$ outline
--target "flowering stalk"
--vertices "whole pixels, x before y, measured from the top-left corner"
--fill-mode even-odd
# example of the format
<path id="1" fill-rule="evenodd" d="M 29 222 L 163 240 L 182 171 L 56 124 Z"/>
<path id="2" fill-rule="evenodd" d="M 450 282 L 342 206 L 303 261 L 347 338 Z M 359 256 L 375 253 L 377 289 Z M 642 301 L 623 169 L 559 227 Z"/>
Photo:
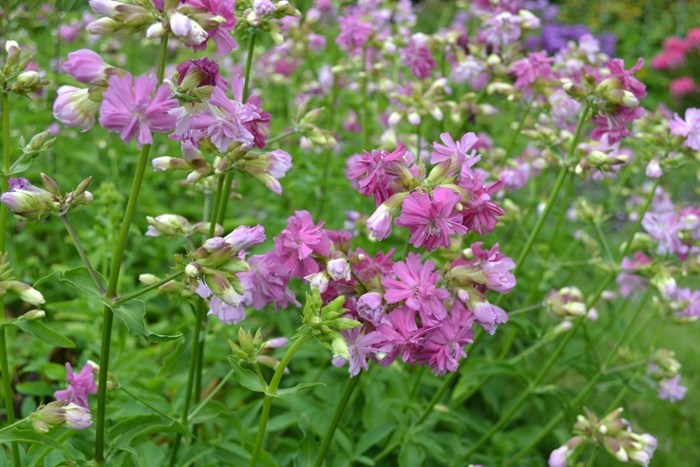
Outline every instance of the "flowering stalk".
<path id="1" fill-rule="evenodd" d="M 89 260 L 87 255 L 78 236 L 68 218 L 67 213 L 63 212 L 59 216 L 63 222 L 70 237 L 73 242 L 76 249 L 88 272 L 102 295 L 106 294 L 106 289 L 101 279 Z"/>
<path id="2" fill-rule="evenodd" d="M 644 309 L 652 290 L 650 286 L 645 294 L 639 304 L 632 318 L 628 322 L 620 338 L 609 353 L 607 357 L 593 377 L 591 377 L 587 384 L 576 396 L 568 407 L 576 407 L 580 405 L 595 386 L 601 377 L 605 375 L 611 362 L 619 349 L 630 341 L 630 333 L 634 325 L 638 319 L 642 309 Z M 541 439 L 552 431 L 564 418 L 567 412 L 561 410 L 535 436 L 531 439 L 529 443 L 512 458 L 508 460 L 506 465 L 511 465 L 517 461 L 538 443 Z M 625 303 L 622 303 L 623 308 Z"/>
<path id="3" fill-rule="evenodd" d="M 131 225 L 150 152 L 151 144 L 144 144 L 141 149 L 128 201 L 117 242 L 113 251 L 106 296 L 108 300 L 116 298 L 117 289 L 121 265 L 124 254 L 129 231 Z M 95 462 L 99 465 L 104 464 L 104 435 L 106 412 L 106 402 L 107 380 L 109 364 L 109 357 L 113 319 L 112 307 L 105 305 L 104 312 L 101 348 L 101 356 L 98 391 L 98 407 L 96 423 L 95 456 Z M 158 81 L 162 82 L 164 74 L 165 62 L 167 51 L 168 36 L 166 35 L 161 40 L 158 67 Z"/>
<path id="4" fill-rule="evenodd" d="M 494 426 L 477 441 L 464 455 L 463 459 L 467 458 L 477 450 L 485 443 L 501 428 L 506 425 L 517 412 L 522 405 L 542 381 L 574 335 L 586 318 L 581 316 L 562 340 L 535 378 L 511 406 L 508 412 L 501 416 Z M 593 295 L 587 300 L 586 309 L 592 308 L 615 276 L 615 272 L 611 271 Z M 628 253 L 635 235 L 642 221 L 638 220 L 629 236 L 621 256 L 623 259 Z M 603 373 L 599 371 L 589 382 L 579 395 L 582 399 L 593 387 Z M 644 217 L 652 202 L 658 181 L 656 182 L 650 193 L 640 214 L 640 219 Z M 615 351 L 626 342 L 631 327 L 637 320 L 632 318 L 623 332 L 619 345 L 615 347 Z M 549 424 L 544 427 L 541 433 L 548 429 L 546 433 L 536 436 L 533 446 L 555 426 L 556 416 Z M 528 446 L 515 456 L 518 458 L 525 454 L 531 448 Z M 571 405 L 575 405 L 581 400 L 577 397 Z M 614 351 L 607 356 L 609 360 L 614 355 Z M 603 367 L 609 365 L 608 360 Z M 562 411 L 561 415 L 562 419 L 564 415 Z"/>
<path id="5" fill-rule="evenodd" d="M 351 377 L 347 380 L 333 416 L 333 418 L 325 435 L 316 459 L 314 466 L 319 467 L 323 464 L 325 457 L 336 430 L 343 415 L 349 400 L 353 393 L 359 381 L 360 374 L 354 377 Z"/>
<path id="6" fill-rule="evenodd" d="M 2 391 L 4 395 L 7 420 L 12 425 L 15 421 L 15 417 L 10 372 L 7 353 L 6 331 L 4 325 L 0 329 L 0 370 L 2 373 Z M 6 93 L 2 93 L 2 110 L 3 114 L 2 121 L 3 126 L 2 130 L 3 138 L 3 161 L 2 192 L 6 192 L 9 187 L 10 154 L 10 110 L 9 95 Z M 0 210 L 0 252 L 5 253 L 6 249 L 6 236 L 8 209 L 6 203 L 1 203 Z M 13 462 L 15 466 L 20 466 L 20 460 L 18 447 L 16 443 L 12 442 L 11 447 Z M 0 298 L 0 323 L 5 322 L 4 309 L 4 296 Z M 10 11 L 7 0 L 3 5 L 3 10 L 6 12 Z"/>
<path id="7" fill-rule="evenodd" d="M 266 388 L 264 400 L 255 443 L 251 456 L 250 467 L 256 467 L 260 452 L 265 436 L 266 428 L 270 413 L 272 402 L 277 393 L 278 388 L 285 370 L 290 361 L 293 356 L 311 336 L 309 328 L 305 326 L 301 329 L 297 338 L 288 349 L 282 358 L 274 373 L 269 385 Z"/>
<path id="8" fill-rule="evenodd" d="M 563 185 L 565 180 L 569 174 L 569 168 L 566 162 L 561 168 L 549 197 L 547 200 L 544 210 L 527 240 L 516 263 L 516 267 L 513 273 L 517 276 L 524 264 L 526 259 L 550 212 Z M 586 121 L 590 109 L 587 105 L 581 113 L 576 131 L 567 158 L 567 163 L 572 160 L 574 152 L 578 145 L 582 129 Z"/>

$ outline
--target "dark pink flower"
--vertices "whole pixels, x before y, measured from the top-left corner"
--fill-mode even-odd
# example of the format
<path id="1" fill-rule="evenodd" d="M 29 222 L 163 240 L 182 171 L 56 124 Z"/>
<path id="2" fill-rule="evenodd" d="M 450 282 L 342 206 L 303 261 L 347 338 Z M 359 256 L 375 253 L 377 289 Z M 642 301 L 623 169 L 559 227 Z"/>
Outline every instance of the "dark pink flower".
<path id="1" fill-rule="evenodd" d="M 409 363 L 413 363 L 416 352 L 420 350 L 422 343 L 422 335 L 425 330 L 419 330 L 416 323 L 416 311 L 407 307 L 398 307 L 386 315 L 376 330 L 384 336 L 384 340 L 390 345 L 390 349 L 382 359 L 381 364 L 387 366 L 394 362 L 397 357 L 401 356 L 402 361 Z"/>
<path id="2" fill-rule="evenodd" d="M 414 34 L 408 44 L 406 48 L 401 51 L 401 56 L 406 66 L 410 68 L 414 76 L 420 79 L 424 79 L 429 77 L 436 64 L 427 46 L 427 37 L 422 34 Z"/>
<path id="3" fill-rule="evenodd" d="M 551 68 L 551 64 L 554 59 L 547 56 L 547 51 L 533 52 L 527 57 L 516 61 L 511 67 L 510 72 L 516 75 L 516 80 L 514 84 L 517 89 L 527 89 L 539 78 L 546 80 L 551 79 L 553 76 Z"/>
<path id="4" fill-rule="evenodd" d="M 433 147 L 434 151 L 431 154 L 431 163 L 435 164 L 450 161 L 453 167 L 458 171 L 466 168 L 470 169 L 481 159 L 480 155 L 476 153 L 474 146 L 478 143 L 479 139 L 473 132 L 469 132 L 463 135 L 459 141 L 455 142 L 449 133 L 445 132 L 440 135 L 442 144 L 433 141 Z"/>
<path id="5" fill-rule="evenodd" d="M 289 276 L 279 268 L 274 256 L 268 253 L 264 255 L 258 255 L 250 257 L 247 261 L 251 269 L 247 272 L 242 272 L 237 275 L 246 291 L 250 293 L 248 304 L 257 310 L 259 310 L 270 304 L 274 304 L 276 309 L 284 309 L 288 307 L 290 303 L 296 306 L 300 306 L 294 294 L 288 287 L 288 282 Z"/>
<path id="6" fill-rule="evenodd" d="M 224 22 L 213 28 L 207 30 L 208 37 L 206 41 L 193 47 L 194 51 L 205 50 L 209 39 L 213 38 L 216 44 L 218 55 L 222 56 L 226 55 L 237 47 L 237 45 L 232 36 L 232 31 L 236 25 L 235 6 L 235 2 L 227 0 L 186 0 L 185 3 L 213 16 L 223 18 Z"/>
<path id="7" fill-rule="evenodd" d="M 401 214 L 396 220 L 396 225 L 408 228 L 411 233 L 409 241 L 413 246 L 418 247 L 424 246 L 429 251 L 435 250 L 441 246 L 450 247 L 450 236 L 457 234 L 466 234 L 468 230 L 462 223 L 463 215 L 456 210 L 456 206 L 462 196 L 449 188 L 437 187 L 431 195 L 426 193 L 414 192 L 407 196 L 403 202 Z"/>
<path id="8" fill-rule="evenodd" d="M 594 116 L 592 120 L 595 126 L 591 133 L 591 138 L 597 140 L 601 141 L 609 145 L 614 144 L 631 134 L 627 126 L 635 120 L 641 118 L 644 114 L 644 110 L 640 107 L 631 107 L 619 106 L 614 113 L 603 112 Z"/>
<path id="9" fill-rule="evenodd" d="M 367 44 L 373 29 L 372 24 L 366 21 L 356 14 L 345 16 L 338 17 L 339 29 L 339 33 L 336 39 L 336 44 L 347 51 L 352 55 L 358 55 L 362 53 L 362 49 Z"/>
<path id="10" fill-rule="evenodd" d="M 624 69 L 624 61 L 621 59 L 612 59 L 608 61 L 606 65 L 610 72 L 610 75 L 605 76 L 603 80 L 614 78 L 618 79 L 621 83 L 622 89 L 631 92 L 636 98 L 640 100 L 646 96 L 646 86 L 640 81 L 633 77 L 634 73 L 642 68 L 644 63 L 643 59 L 639 58 L 636 64 L 631 69 L 627 70 Z"/>
<path id="11" fill-rule="evenodd" d="M 464 208 L 462 211 L 463 219 L 463 223 L 468 229 L 476 231 L 478 234 L 483 235 L 493 230 L 500 217 L 506 212 L 494 202 L 491 195 L 499 191 L 503 185 L 500 181 L 487 184 L 485 182 L 486 173 L 478 170 L 474 172 L 465 165 L 462 169 L 459 185 L 466 190 L 469 194 L 466 201 L 462 201 Z"/>
<path id="12" fill-rule="evenodd" d="M 394 151 L 375 150 L 348 158 L 347 178 L 357 183 L 359 192 L 366 196 L 373 196 L 378 206 L 399 190 L 401 175 L 410 175 L 410 168 L 413 163 L 413 158 L 404 145 L 400 143 Z"/>
<path id="13" fill-rule="evenodd" d="M 88 394 L 97 394 L 97 387 L 94 380 L 94 367 L 89 363 L 85 364 L 78 374 L 74 372 L 70 363 L 66 363 L 68 388 L 64 390 L 59 390 L 54 393 L 54 397 L 58 400 L 68 403 L 74 403 L 85 408 L 89 408 L 88 399 Z"/>
<path id="14" fill-rule="evenodd" d="M 692 77 L 687 76 L 683 76 L 672 80 L 669 85 L 671 95 L 680 97 L 689 94 L 696 93 L 700 88 L 694 81 Z"/>
<path id="15" fill-rule="evenodd" d="M 104 93 L 104 99 L 100 109 L 100 124 L 108 130 L 120 133 L 121 138 L 126 142 L 136 138 L 139 144 L 152 144 L 152 132 L 166 132 L 172 130 L 175 125 L 175 117 L 169 112 L 178 106 L 178 102 L 171 97 L 170 89 L 164 85 L 159 85 L 155 77 L 145 75 L 135 78 L 129 73 L 121 77 L 115 75 L 110 78 L 108 87 Z"/>
<path id="16" fill-rule="evenodd" d="M 430 366 L 432 371 L 436 375 L 440 375 L 446 372 L 454 372 L 458 369 L 460 360 L 466 356 L 464 346 L 473 342 L 473 333 L 472 329 L 473 317 L 464 306 L 457 301 L 457 305 L 453 307 L 449 315 L 437 325 L 424 333 L 422 347 L 417 356 L 417 360 Z"/>
<path id="17" fill-rule="evenodd" d="M 226 91 L 227 83 L 219 73 L 219 67 L 217 63 L 205 57 L 193 60 L 188 60 L 178 65 L 176 69 L 178 74 L 178 85 L 182 85 L 186 79 L 195 83 L 193 87 L 204 86 L 216 86 Z"/>
<path id="18" fill-rule="evenodd" d="M 278 259 L 281 265 L 290 276 L 301 278 L 319 272 L 321 268 L 311 255 L 315 253 L 323 257 L 329 257 L 331 244 L 327 234 L 323 229 L 323 222 L 314 225 L 311 215 L 308 211 L 296 211 L 294 216 L 289 218 L 287 226 L 275 240 L 274 254 Z"/>
<path id="19" fill-rule="evenodd" d="M 448 315 L 443 302 L 450 296 L 447 290 L 436 287 L 440 277 L 440 272 L 434 271 L 435 265 L 429 260 L 422 264 L 420 255 L 411 253 L 404 261 L 395 263 L 393 267 L 394 277 L 385 277 L 382 282 L 385 288 L 384 299 L 390 304 L 405 302 L 406 306 L 418 312 L 424 326 L 437 323 Z"/>

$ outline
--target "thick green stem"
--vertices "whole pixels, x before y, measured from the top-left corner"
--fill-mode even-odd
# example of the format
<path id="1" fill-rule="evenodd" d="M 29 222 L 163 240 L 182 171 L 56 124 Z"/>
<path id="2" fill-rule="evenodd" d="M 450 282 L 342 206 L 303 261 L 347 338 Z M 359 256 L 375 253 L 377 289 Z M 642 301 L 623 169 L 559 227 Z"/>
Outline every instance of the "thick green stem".
<path id="1" fill-rule="evenodd" d="M 319 467 L 322 465 L 333 437 L 346 408 L 349 400 L 359 381 L 360 376 L 359 374 L 355 377 L 351 377 L 347 380 L 334 414 L 328 429 L 325 435 L 316 459 L 314 466 Z"/>
<path id="2" fill-rule="evenodd" d="M 195 317 L 196 321 L 192 339 L 192 353 L 186 389 L 185 391 L 180 423 L 186 427 L 188 422 L 188 416 L 193 389 L 196 377 L 199 360 L 199 353 L 202 349 L 199 343 L 206 310 L 202 303 L 196 308 Z M 169 466 L 174 466 L 177 460 L 177 456 L 181 442 L 182 435 L 178 433 L 175 438 L 171 453 L 170 462 Z"/>
<path id="3" fill-rule="evenodd" d="M 367 47 L 364 47 L 362 52 L 361 61 L 362 72 L 361 81 L 362 105 L 362 113 L 363 143 L 363 150 L 369 151 L 370 137 L 369 111 L 368 80 L 368 72 L 366 63 L 367 55 Z"/>
<path id="4" fill-rule="evenodd" d="M 102 295 L 105 295 L 106 291 L 105 287 L 99 275 L 95 270 L 90 261 L 74 228 L 70 222 L 66 213 L 62 213 L 59 217 L 61 218 L 72 241 L 81 259 L 92 279 Z"/>
<path id="5" fill-rule="evenodd" d="M 129 232 L 137 204 L 151 148 L 150 143 L 142 146 L 132 184 L 125 212 L 117 242 L 114 247 L 110 267 L 106 296 L 108 300 L 116 297 L 121 265 L 125 252 Z M 109 363 L 113 317 L 111 306 L 104 306 L 103 319 L 98 392 L 98 408 L 96 422 L 95 457 L 96 464 L 101 465 L 105 462 L 104 452 L 106 409 L 107 378 L 109 369 Z M 158 68 L 158 81 L 162 82 L 164 72 L 167 49 L 168 35 L 161 39 Z"/>
<path id="6" fill-rule="evenodd" d="M 0 371 L 2 371 L 2 390 L 4 398 L 7 419 L 10 424 L 14 423 L 15 417 L 11 379 L 7 350 L 6 330 L 4 326 L 0 330 Z M 9 186 L 8 173 L 11 165 L 10 128 L 10 103 L 8 94 L 2 93 L 2 114 L 3 162 L 2 192 L 6 192 Z M 0 203 L 0 254 L 6 254 L 6 238 L 8 211 L 7 207 L 4 203 Z M 17 443 L 12 442 L 11 447 L 13 463 L 16 467 L 20 465 L 19 449 Z M 5 321 L 4 297 L 0 297 L 0 323 Z M 3 10 L 5 14 L 9 14 L 9 1 L 4 1 Z"/>
<path id="7" fill-rule="evenodd" d="M 310 330 L 305 326 L 301 331 L 297 338 L 288 349 L 284 355 L 274 373 L 270 383 L 266 390 L 262 410 L 255 442 L 249 466 L 254 467 L 257 465 L 259 456 L 264 440 L 268 421 L 273 400 L 275 397 L 284 372 L 293 356 L 303 345 L 310 338 Z"/>

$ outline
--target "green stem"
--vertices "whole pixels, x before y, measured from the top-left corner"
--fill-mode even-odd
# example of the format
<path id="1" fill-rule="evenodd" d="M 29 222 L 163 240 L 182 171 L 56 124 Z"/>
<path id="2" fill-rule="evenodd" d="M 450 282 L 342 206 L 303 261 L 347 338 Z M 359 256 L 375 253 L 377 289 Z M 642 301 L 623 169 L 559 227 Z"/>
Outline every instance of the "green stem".
<path id="1" fill-rule="evenodd" d="M 225 189 L 227 176 L 233 172 L 223 173 L 219 175 L 217 183 L 217 188 L 215 192 L 214 199 L 214 203 L 211 214 L 208 236 L 211 239 L 214 235 L 216 230 L 216 226 L 219 220 L 222 203 L 222 199 L 226 191 Z"/>
<path id="2" fill-rule="evenodd" d="M 203 409 L 210 400 L 223 388 L 226 383 L 235 373 L 235 369 L 231 369 L 218 384 L 192 411 L 188 416 L 188 421 L 193 418 L 197 413 Z"/>
<path id="3" fill-rule="evenodd" d="M 275 398 L 280 383 L 285 370 L 289 362 L 293 356 L 303 345 L 310 338 L 310 332 L 308 328 L 304 326 L 297 338 L 288 349 L 281 360 L 277 368 L 265 393 L 257 434 L 249 466 L 254 467 L 257 465 L 260 452 L 262 448 L 273 399 Z"/>
<path id="4" fill-rule="evenodd" d="M 184 275 L 184 270 L 183 270 L 166 277 L 145 287 L 120 296 L 117 299 L 113 301 L 113 306 L 117 307 L 130 300 L 134 299 L 147 293 L 148 292 L 161 286 Z"/>
<path id="5" fill-rule="evenodd" d="M 141 149 L 118 239 L 113 251 L 106 294 L 108 300 L 116 297 L 121 265 L 125 253 L 130 227 L 133 219 L 151 148 L 151 144 L 144 144 Z M 108 376 L 112 326 L 113 322 L 113 314 L 111 306 L 105 306 L 103 316 L 98 393 L 98 407 L 96 423 L 95 456 L 95 463 L 100 465 L 105 462 L 104 451 L 106 408 L 107 376 Z M 168 35 L 161 38 L 158 68 L 158 81 L 162 83 L 167 49 Z"/>
<path id="6" fill-rule="evenodd" d="M 525 245 L 518 259 L 514 273 L 517 276 L 523 266 L 526 259 L 549 214 L 564 183 L 569 173 L 569 167 L 580 138 L 581 133 L 589 112 L 589 107 L 585 107 L 580 116 L 576 131 L 568 154 L 567 160 L 563 162 L 561 168 L 549 197 L 547 200 L 544 211 L 538 220 Z"/>
<path id="7" fill-rule="evenodd" d="M 247 55 L 246 66 L 245 70 L 244 81 L 243 93 L 242 98 L 244 103 L 246 102 L 249 96 L 250 75 L 251 75 L 253 56 L 254 58 L 254 49 L 257 35 L 255 30 L 251 33 Z"/>
<path id="8" fill-rule="evenodd" d="M 2 371 L 2 390 L 4 398 L 7 419 L 10 424 L 14 423 L 15 417 L 11 379 L 7 349 L 6 330 L 3 326 L 0 330 L 0 371 Z M 9 187 L 8 175 L 11 162 L 10 131 L 10 102 L 8 93 L 2 93 L 2 106 L 3 162 L 2 166 L 4 175 L 1 180 L 2 192 L 6 192 Z M 0 203 L 0 253 L 6 255 L 6 237 L 8 213 L 7 205 Z M 16 442 L 11 442 L 13 465 L 20 466 L 19 448 Z M 0 300 L 0 322 L 5 321 L 4 295 Z M 3 9 L 5 15 L 9 15 L 9 0 L 4 0 Z"/>
<path id="9" fill-rule="evenodd" d="M 270 145 L 271 144 L 282 140 L 297 133 L 297 129 L 292 129 L 281 133 L 276 136 L 271 138 L 266 141 L 266 145 Z"/>
<path id="10" fill-rule="evenodd" d="M 184 428 L 184 427 L 180 421 L 169 414 L 166 413 L 136 395 L 127 389 L 123 386 L 119 386 L 119 390 L 123 392 L 130 397 L 141 404 L 150 409 L 157 414 Z"/>
<path id="11" fill-rule="evenodd" d="M 28 420 L 25 418 L 15 421 L 9 425 L 3 426 L 5 427 L 0 428 L 0 433 L 7 431 L 18 426 Z"/>
<path id="12" fill-rule="evenodd" d="M 347 381 L 337 405 L 333 418 L 325 435 L 316 459 L 314 466 L 319 467 L 322 465 L 335 432 L 344 413 L 351 396 L 359 382 L 360 374 L 355 377 L 350 377 Z"/>
<path id="13" fill-rule="evenodd" d="M 184 400 L 180 423 L 186 427 L 188 422 L 188 415 L 192 393 L 196 377 L 199 358 L 199 352 L 203 349 L 199 344 L 201 332 L 206 310 L 201 302 L 195 312 L 195 327 L 193 331 L 192 344 L 192 353 L 186 389 L 184 395 Z M 182 436 L 179 432 L 175 438 L 172 449 L 169 466 L 175 466 Z"/>
<path id="14" fill-rule="evenodd" d="M 68 214 L 64 212 L 59 215 L 79 255 L 95 284 L 100 291 L 101 295 L 105 295 L 106 291 L 105 287 L 99 275 L 93 267 L 86 253 L 74 228 L 68 218 Z"/>
<path id="15" fill-rule="evenodd" d="M 525 122 L 531 110 L 534 99 L 530 101 L 526 106 L 522 114 L 517 127 L 515 131 L 511 136 L 509 143 L 506 149 L 506 155 L 508 158 L 512 158 L 512 152 L 518 137 L 521 133 Z"/>

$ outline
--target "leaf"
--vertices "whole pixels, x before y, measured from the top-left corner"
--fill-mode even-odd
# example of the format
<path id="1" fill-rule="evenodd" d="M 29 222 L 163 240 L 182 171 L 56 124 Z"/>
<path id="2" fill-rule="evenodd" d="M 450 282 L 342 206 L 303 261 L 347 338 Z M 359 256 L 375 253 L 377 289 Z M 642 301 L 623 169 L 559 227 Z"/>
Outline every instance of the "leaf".
<path id="1" fill-rule="evenodd" d="M 4 444 L 14 442 L 32 443 L 41 445 L 48 448 L 62 451 L 68 453 L 67 448 L 61 443 L 56 442 L 53 438 L 36 432 L 32 430 L 14 430 L 16 431 L 11 431 L 0 433 L 0 444 Z"/>
<path id="2" fill-rule="evenodd" d="M 424 465 L 425 455 L 424 449 L 417 443 L 410 439 L 409 442 L 403 443 L 399 454 L 398 463 L 401 467 L 419 467 Z"/>
<path id="3" fill-rule="evenodd" d="M 24 382 L 16 384 L 16 389 L 18 393 L 34 396 L 48 396 L 53 394 L 55 390 L 54 386 L 51 385 L 43 381 L 32 381 L 28 382 Z"/>
<path id="4" fill-rule="evenodd" d="M 65 348 L 75 348 L 75 344 L 71 340 L 48 327 L 40 321 L 34 320 L 29 320 L 17 319 L 19 320 L 12 321 L 11 324 L 53 346 Z"/>
<path id="5" fill-rule="evenodd" d="M 254 392 L 265 392 L 265 389 L 262 385 L 257 375 L 251 370 L 244 368 L 233 358 L 229 355 L 229 360 L 234 368 L 235 370 L 234 376 L 235 376 L 240 385 Z"/>
<path id="6" fill-rule="evenodd" d="M 32 157 L 23 157 L 16 162 L 13 166 L 11 171 L 9 175 L 11 177 L 15 177 L 20 174 L 26 171 L 31 167 L 33 159 Z"/>
<path id="7" fill-rule="evenodd" d="M 193 425 L 202 423 L 210 419 L 215 418 L 222 414 L 227 412 L 228 408 L 221 402 L 212 400 L 207 403 L 201 410 L 199 410 L 195 416 L 191 418 L 188 418 L 188 423 Z"/>
<path id="8" fill-rule="evenodd" d="M 273 397 L 281 397 L 296 393 L 301 390 L 321 385 L 325 386 L 325 383 L 320 383 L 302 383 L 298 384 L 291 388 L 278 389 L 276 394 L 269 394 Z"/>
<path id="9" fill-rule="evenodd" d="M 354 454 L 355 456 L 359 456 L 364 453 L 370 448 L 375 445 L 382 442 L 385 438 L 397 428 L 395 424 L 385 424 L 372 428 L 371 430 L 364 432 L 355 445 Z"/>
<path id="10" fill-rule="evenodd" d="M 60 281 L 67 283 L 85 295 L 97 297 L 101 299 L 102 295 L 93 280 L 86 268 L 82 267 L 66 270 L 60 277 Z M 103 283 L 103 285 L 107 283 L 106 279 L 98 273 L 98 275 Z"/>
<path id="11" fill-rule="evenodd" d="M 140 336 L 145 338 L 152 343 L 159 343 L 180 338 L 183 334 L 169 335 L 159 334 L 151 331 L 146 327 L 145 320 L 145 303 L 140 300 L 131 300 L 116 307 L 111 307 L 114 314 L 118 319 L 126 325 L 131 335 Z"/>

